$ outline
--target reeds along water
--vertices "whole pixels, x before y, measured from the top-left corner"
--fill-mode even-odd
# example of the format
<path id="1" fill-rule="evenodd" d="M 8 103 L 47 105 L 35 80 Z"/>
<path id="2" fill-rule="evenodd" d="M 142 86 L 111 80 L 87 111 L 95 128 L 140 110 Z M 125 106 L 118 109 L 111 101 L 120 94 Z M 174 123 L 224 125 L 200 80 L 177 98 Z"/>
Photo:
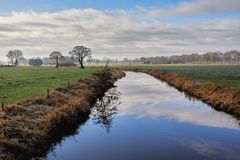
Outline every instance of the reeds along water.
<path id="1" fill-rule="evenodd" d="M 66 132 L 65 130 L 66 126 L 73 126 L 79 123 L 79 118 L 84 122 L 90 113 L 91 107 L 99 97 L 102 97 L 107 90 L 112 87 L 115 81 L 125 75 L 122 70 L 113 70 L 106 68 L 98 73 L 88 78 L 83 79 L 66 87 L 58 88 L 50 93 L 48 97 L 44 96 L 40 97 L 30 98 L 16 104 L 5 106 L 5 110 L 0 112 L 0 159 L 31 159 L 31 157 L 41 155 L 49 149 L 54 142 L 63 136 Z"/>
<path id="2" fill-rule="evenodd" d="M 172 86 L 180 91 L 184 91 L 185 93 L 198 99 L 208 104 L 218 111 L 223 111 L 230 114 L 239 119 L 240 117 L 240 91 L 228 88 L 220 87 L 210 83 L 200 84 L 195 83 L 193 80 L 187 77 L 181 75 L 175 74 L 177 73 L 164 72 L 157 70 L 146 70 L 135 68 L 125 68 L 125 70 L 139 72 L 143 72 L 148 74 L 154 76 L 154 77 L 166 82 L 171 86 Z"/>

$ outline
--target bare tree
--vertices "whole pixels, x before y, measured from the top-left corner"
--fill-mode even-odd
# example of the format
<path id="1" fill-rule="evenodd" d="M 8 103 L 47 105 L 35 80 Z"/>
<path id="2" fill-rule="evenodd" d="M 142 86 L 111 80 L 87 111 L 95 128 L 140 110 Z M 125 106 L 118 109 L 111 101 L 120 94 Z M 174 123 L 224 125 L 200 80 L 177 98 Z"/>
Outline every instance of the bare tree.
<path id="1" fill-rule="evenodd" d="M 59 64 L 59 58 L 62 58 L 63 57 L 61 53 L 62 52 L 57 51 L 53 51 L 50 55 L 50 59 L 51 58 L 56 60 L 56 68 L 58 68 Z"/>
<path id="2" fill-rule="evenodd" d="M 15 58 L 14 53 L 13 51 L 9 51 L 7 55 L 6 54 L 7 57 L 10 61 L 12 66 L 14 66 L 14 56 Z"/>
<path id="3" fill-rule="evenodd" d="M 23 54 L 22 51 L 18 50 L 14 50 L 15 56 L 15 66 L 16 66 L 20 63 L 18 63 L 20 58 L 23 58 Z"/>
<path id="4" fill-rule="evenodd" d="M 22 58 L 23 58 L 23 54 L 22 51 L 18 50 L 10 50 L 7 55 L 6 55 L 9 60 L 11 61 L 11 65 L 14 66 L 14 65 L 17 66 L 18 64 L 19 59 Z"/>
<path id="5" fill-rule="evenodd" d="M 69 52 L 69 54 L 73 57 L 78 59 L 79 63 L 81 68 L 84 68 L 83 63 L 83 59 L 86 57 L 91 56 L 92 52 L 91 49 L 84 46 L 75 46 L 72 51 Z"/>

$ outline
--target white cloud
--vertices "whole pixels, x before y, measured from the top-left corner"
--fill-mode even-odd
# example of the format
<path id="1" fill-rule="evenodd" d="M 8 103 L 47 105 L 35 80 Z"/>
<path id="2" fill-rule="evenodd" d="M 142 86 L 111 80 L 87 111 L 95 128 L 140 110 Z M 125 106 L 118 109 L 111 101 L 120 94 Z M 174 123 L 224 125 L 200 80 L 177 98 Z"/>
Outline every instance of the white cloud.
<path id="1" fill-rule="evenodd" d="M 220 50 L 239 49 L 240 33 L 240 18 L 225 19 L 208 22 L 190 22 L 183 25 L 172 24 L 162 21 L 157 17 L 150 14 L 153 10 L 149 9 L 139 9 L 132 11 L 121 10 L 103 11 L 92 9 L 71 9 L 58 12 L 50 13 L 46 12 L 42 13 L 38 13 L 33 11 L 17 12 L 13 12 L 6 16 L 0 16 L 0 58 L 4 57 L 7 52 L 12 49 L 20 49 L 24 51 L 26 57 L 35 56 L 47 56 L 53 50 L 59 50 L 66 54 L 74 45 L 85 45 L 91 48 L 94 52 L 94 56 L 101 57 L 106 56 L 116 58 L 162 55 L 181 53 L 200 52 L 215 50 Z"/>
<path id="2" fill-rule="evenodd" d="M 154 9 L 149 12 L 145 8 L 141 7 L 138 8 L 142 10 L 143 11 L 147 11 L 149 14 L 157 16 L 171 16 L 182 15 L 208 14 L 224 13 L 229 12 L 239 12 L 240 10 L 240 1 L 238 0 L 194 0 L 192 1 L 185 1 L 176 6 L 173 6 L 169 8 L 163 9 Z"/>
<path id="3" fill-rule="evenodd" d="M 229 12 L 240 11 L 240 1 L 238 0 L 201 0 L 196 0 L 198 1 L 191 2 L 187 2 L 183 3 L 179 6 L 176 8 L 176 12 L 181 13 L 212 13 Z"/>

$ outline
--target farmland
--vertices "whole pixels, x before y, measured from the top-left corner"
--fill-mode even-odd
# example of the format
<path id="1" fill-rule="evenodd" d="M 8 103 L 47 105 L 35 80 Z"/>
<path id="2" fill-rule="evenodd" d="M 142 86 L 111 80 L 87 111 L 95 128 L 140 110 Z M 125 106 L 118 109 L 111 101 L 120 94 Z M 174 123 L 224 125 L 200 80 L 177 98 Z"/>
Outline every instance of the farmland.
<path id="1" fill-rule="evenodd" d="M 235 127 L 235 118 L 222 112 L 228 113 L 237 118 L 240 118 L 239 102 L 240 96 L 238 90 L 214 86 L 216 85 L 234 88 L 239 88 L 238 80 L 240 76 L 238 65 L 147 65 L 127 65 L 125 70 L 143 72 L 145 73 L 126 72 L 124 75 L 123 70 L 117 69 L 111 69 L 107 67 L 100 71 L 100 67 L 93 66 L 82 69 L 77 68 L 34 67 L 18 67 L 0 68 L 1 90 L 1 100 L 10 105 L 3 106 L 0 111 L 0 159 L 30 159 L 34 157 L 46 157 L 50 159 L 52 147 L 63 139 L 73 134 L 80 135 L 85 133 L 76 131 L 83 125 L 78 126 L 78 124 L 83 124 L 87 126 L 94 124 L 91 128 L 96 128 L 96 124 L 102 127 L 111 136 L 111 126 L 119 127 L 116 122 L 122 120 L 113 115 L 118 114 L 118 108 L 123 113 L 122 117 L 129 123 L 128 114 L 135 110 L 133 117 L 137 117 L 146 116 L 143 121 L 152 124 L 154 118 L 165 120 L 165 118 L 178 119 L 175 121 L 166 121 L 168 125 L 155 124 L 154 127 L 159 126 L 160 131 L 164 127 L 173 125 L 187 125 L 182 129 L 190 127 L 194 126 L 209 136 L 208 130 L 203 128 L 214 128 L 223 127 L 222 132 L 226 130 L 224 127 L 234 128 L 238 128 L 238 123 Z M 92 134 L 87 134 L 87 136 L 100 136 L 102 132 L 96 131 Z M 142 119 L 133 118 L 134 122 L 130 120 L 131 123 L 141 123 Z M 68 150 L 63 147 L 62 153 L 68 156 Z M 124 65 L 112 65 L 112 67 L 120 68 Z M 202 101 L 193 101 L 189 96 L 193 97 Z M 236 142 L 239 145 L 239 136 L 235 136 Z M 159 132 L 159 130 L 151 130 L 150 134 Z M 46 97 L 47 89 L 50 89 L 50 94 Z M 177 146 L 174 142 L 168 142 L 170 145 Z M 25 97 L 33 97 L 22 101 Z M 89 75 L 101 71 L 93 76 Z M 206 81 L 214 84 L 205 84 Z M 180 95 L 179 91 L 186 93 Z M 139 144 L 141 150 L 143 144 Z M 138 124 L 141 128 L 145 126 Z M 128 131 L 125 129 L 119 129 L 123 131 Z M 91 123 L 84 123 L 89 120 Z M 190 118 L 185 119 L 185 115 Z M 207 116 L 206 120 L 201 120 Z M 199 135 L 189 134 L 199 137 Z M 71 145 L 76 148 L 75 144 Z M 77 153 L 71 154 L 75 156 Z M 123 135 L 128 133 L 118 134 Z M 190 114 L 194 116 L 188 116 Z M 156 138 L 150 140 L 156 140 Z"/>
<path id="2" fill-rule="evenodd" d="M 236 89 L 240 89 L 240 65 L 139 65 L 135 67 L 146 69 L 152 69 L 159 70 L 167 72 L 174 72 L 180 75 L 183 75 L 191 78 L 198 83 L 212 83 L 219 86 L 224 87 L 230 87 Z"/>
<path id="3" fill-rule="evenodd" d="M 79 79 L 90 75 L 99 69 L 96 67 L 87 67 L 86 69 L 82 70 L 78 68 L 71 67 L 59 68 L 57 69 L 53 67 L 16 67 L 12 68 L 4 67 L 0 67 L 0 101 L 6 104 L 14 103 L 23 99 L 29 97 L 45 94 L 47 89 L 53 89 L 57 87 L 67 85 L 69 81 L 70 83 Z M 174 72 L 178 74 L 186 76 L 191 78 L 198 83 L 211 83 L 215 84 L 219 86 L 235 88 L 236 89 L 240 89 L 240 66 L 238 65 L 137 65 L 136 67 L 140 68 L 149 69 L 155 69 L 168 72 Z"/>
<path id="4" fill-rule="evenodd" d="M 38 96 L 36 95 L 46 94 L 46 89 L 53 89 L 60 86 L 65 86 L 69 83 L 73 82 L 97 72 L 98 69 L 93 67 L 89 67 L 83 70 L 76 68 L 65 68 L 43 67 L 13 67 L 15 68 L 9 67 L 0 67 L 0 101 L 6 104 L 13 103 L 21 100 L 27 97 Z"/>

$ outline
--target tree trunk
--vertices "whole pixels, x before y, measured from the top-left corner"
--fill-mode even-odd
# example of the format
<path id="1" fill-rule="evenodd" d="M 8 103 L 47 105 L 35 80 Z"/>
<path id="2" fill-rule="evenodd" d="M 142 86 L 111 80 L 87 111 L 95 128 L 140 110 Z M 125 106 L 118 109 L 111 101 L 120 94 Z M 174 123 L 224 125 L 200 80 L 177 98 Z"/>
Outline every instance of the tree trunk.
<path id="1" fill-rule="evenodd" d="M 12 60 L 11 58 L 12 68 L 14 65 L 13 58 Z"/>
<path id="2" fill-rule="evenodd" d="M 56 68 L 58 68 L 58 57 L 56 57 Z"/>
<path id="3" fill-rule="evenodd" d="M 16 59 L 15 62 L 15 66 L 19 65 L 18 64 L 18 59 Z"/>
<path id="4" fill-rule="evenodd" d="M 84 68 L 83 63 L 83 58 L 79 58 L 79 60 L 80 68 Z"/>

